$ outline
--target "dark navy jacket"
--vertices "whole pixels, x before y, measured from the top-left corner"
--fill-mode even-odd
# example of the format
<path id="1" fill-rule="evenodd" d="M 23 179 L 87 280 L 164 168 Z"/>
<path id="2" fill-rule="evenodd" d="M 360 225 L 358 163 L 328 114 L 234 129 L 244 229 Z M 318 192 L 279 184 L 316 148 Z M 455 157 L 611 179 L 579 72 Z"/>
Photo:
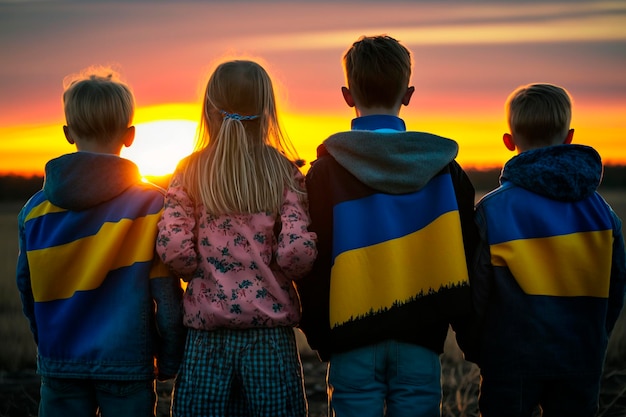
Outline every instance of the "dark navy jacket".
<path id="1" fill-rule="evenodd" d="M 438 353 L 442 352 L 449 325 L 469 315 L 471 298 L 469 290 L 466 251 L 474 247 L 476 238 L 473 220 L 474 190 L 466 174 L 454 160 L 459 148 L 454 141 L 426 133 L 405 131 L 403 120 L 392 116 L 368 116 L 355 119 L 351 131 L 334 134 L 318 148 L 318 157 L 307 174 L 311 228 L 318 236 L 318 257 L 310 274 L 297 283 L 303 308 L 301 326 L 311 347 L 326 361 L 331 353 L 345 351 L 391 339 L 421 345 Z"/>
<path id="2" fill-rule="evenodd" d="M 611 208 L 596 191 L 601 179 L 602 167 L 599 155 L 591 148 L 580 145 L 561 145 L 528 151 L 513 158 L 505 165 L 501 178 L 501 186 L 483 198 L 477 205 L 476 218 L 481 238 L 472 285 L 475 304 L 483 330 L 478 356 L 472 359 L 479 363 L 484 375 L 497 376 L 516 374 L 561 376 L 569 374 L 600 374 L 609 335 L 622 306 L 626 279 L 625 253 L 620 221 Z"/>

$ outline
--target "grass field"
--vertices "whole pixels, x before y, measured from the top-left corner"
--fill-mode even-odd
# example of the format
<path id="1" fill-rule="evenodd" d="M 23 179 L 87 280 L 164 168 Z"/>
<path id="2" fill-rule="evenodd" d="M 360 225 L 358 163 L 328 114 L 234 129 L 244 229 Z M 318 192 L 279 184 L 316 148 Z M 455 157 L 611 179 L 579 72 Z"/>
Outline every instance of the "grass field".
<path id="1" fill-rule="evenodd" d="M 21 204 L 13 203 L 2 203 L 0 207 L 0 341 L 0 371 L 15 371 L 25 368 L 33 368 L 36 354 L 36 349 L 26 319 L 22 313 L 21 303 L 15 282 L 15 268 L 18 251 L 17 232 L 17 216 Z"/>
<path id="2" fill-rule="evenodd" d="M 21 311 L 21 304 L 15 282 L 15 265 L 18 250 L 17 239 L 17 215 L 21 204 L 11 203 L 0 203 L 0 341 L 0 381 L 3 375 L 27 369 L 33 370 L 35 366 L 36 349 L 26 321 Z M 442 406 L 442 416 L 447 417 L 468 417 L 477 415 L 477 399 L 479 372 L 476 366 L 463 360 L 462 355 L 453 338 L 449 337 L 446 343 L 446 351 L 442 358 L 444 399 Z M 318 362 L 312 355 L 301 336 L 299 340 L 302 347 L 305 378 L 307 382 L 307 393 L 313 393 L 310 397 L 311 417 L 324 415 L 323 398 L 314 399 L 313 397 L 323 397 L 325 393 L 320 394 L 319 390 L 323 390 L 324 365 Z M 622 219 L 626 219 L 626 190 L 606 190 L 601 193 Z M 626 338 L 626 331 L 622 330 L 621 335 Z"/>

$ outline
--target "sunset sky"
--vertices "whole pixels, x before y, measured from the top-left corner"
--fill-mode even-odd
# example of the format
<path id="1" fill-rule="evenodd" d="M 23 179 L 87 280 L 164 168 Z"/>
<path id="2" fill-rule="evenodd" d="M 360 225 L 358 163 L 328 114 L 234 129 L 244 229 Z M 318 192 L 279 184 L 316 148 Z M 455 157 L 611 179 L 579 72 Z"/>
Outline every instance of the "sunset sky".
<path id="1" fill-rule="evenodd" d="M 626 1 L 616 1 L 388 1 L 147 1 L 0 1 L 0 173 L 41 174 L 47 160 L 75 150 L 63 138 L 62 79 L 91 65 L 114 65 L 136 93 L 136 142 L 122 155 L 136 161 L 145 176 L 170 172 L 178 160 L 192 150 L 195 128 L 200 112 L 199 96 L 215 61 L 235 57 L 258 59 L 267 69 L 279 89 L 279 112 L 287 132 L 302 157 L 309 162 L 315 159 L 315 147 L 333 132 L 349 129 L 354 113 L 342 100 L 340 88 L 345 83 L 340 60 L 346 49 L 362 35 L 388 34 L 399 40 L 413 52 L 414 69 L 411 83 L 416 89 L 412 102 L 400 112 L 409 129 L 430 132 L 456 140 L 460 146 L 458 161 L 465 167 L 500 166 L 513 155 L 501 143 L 506 128 L 503 105 L 509 93 L 519 85 L 535 82 L 551 82 L 567 88 L 574 98 L 574 142 L 595 146 L 607 164 L 626 164 Z"/>

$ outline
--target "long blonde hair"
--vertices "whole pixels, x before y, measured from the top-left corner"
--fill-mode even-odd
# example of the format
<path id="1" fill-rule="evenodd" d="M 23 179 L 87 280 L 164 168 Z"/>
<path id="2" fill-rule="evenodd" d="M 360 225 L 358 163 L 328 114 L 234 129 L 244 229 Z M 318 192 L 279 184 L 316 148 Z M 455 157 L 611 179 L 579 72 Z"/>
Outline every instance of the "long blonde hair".
<path id="1" fill-rule="evenodd" d="M 296 157 L 295 150 L 279 127 L 273 85 L 267 72 L 256 62 L 245 60 L 234 60 L 221 63 L 212 74 L 207 84 L 203 102 L 203 109 L 195 151 L 181 166 L 183 186 L 195 201 L 202 202 L 208 212 L 213 214 L 269 212 L 278 213 L 286 187 L 298 192 L 302 192 L 294 178 L 295 165 L 288 157 Z"/>

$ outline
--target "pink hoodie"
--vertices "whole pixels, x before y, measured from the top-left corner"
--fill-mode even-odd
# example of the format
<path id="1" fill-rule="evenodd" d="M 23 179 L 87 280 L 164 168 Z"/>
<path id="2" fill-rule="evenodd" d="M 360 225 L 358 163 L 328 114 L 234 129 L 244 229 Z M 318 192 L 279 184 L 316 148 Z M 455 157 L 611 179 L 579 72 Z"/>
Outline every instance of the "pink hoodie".
<path id="1" fill-rule="evenodd" d="M 198 329 L 272 327 L 296 325 L 300 318 L 300 306 L 298 296 L 292 281 L 301 277 L 310 270 L 317 254 L 315 233 L 308 231 L 309 219 L 306 199 L 286 189 L 280 213 L 280 233 L 275 233 L 276 214 L 268 212 L 252 214 L 237 214 L 216 216 L 208 214 L 203 205 L 194 203 L 180 184 L 180 177 L 176 173 L 167 192 L 165 209 L 159 225 L 157 250 L 163 261 L 173 272 L 189 282 L 184 297 L 184 325 Z M 303 185 L 304 177 L 297 170 L 293 176 Z"/>

